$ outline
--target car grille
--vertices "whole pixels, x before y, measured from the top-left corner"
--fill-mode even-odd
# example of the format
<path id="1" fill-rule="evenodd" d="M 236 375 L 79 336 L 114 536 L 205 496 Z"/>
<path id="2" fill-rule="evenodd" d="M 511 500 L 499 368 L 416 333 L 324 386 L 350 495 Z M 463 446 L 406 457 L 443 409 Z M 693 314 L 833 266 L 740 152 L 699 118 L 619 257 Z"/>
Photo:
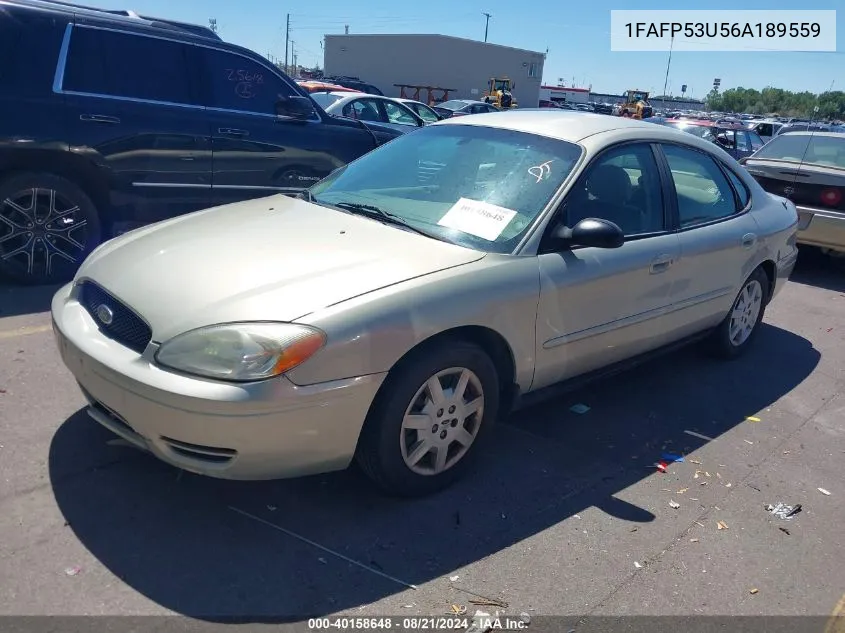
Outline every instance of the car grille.
<path id="1" fill-rule="evenodd" d="M 133 311 L 109 293 L 91 281 L 84 281 L 79 286 L 78 298 L 80 303 L 93 318 L 102 333 L 132 350 L 142 354 L 152 337 L 151 328 Z M 112 317 L 109 323 L 104 322 L 97 313 L 103 308 L 108 308 L 111 312 Z"/>

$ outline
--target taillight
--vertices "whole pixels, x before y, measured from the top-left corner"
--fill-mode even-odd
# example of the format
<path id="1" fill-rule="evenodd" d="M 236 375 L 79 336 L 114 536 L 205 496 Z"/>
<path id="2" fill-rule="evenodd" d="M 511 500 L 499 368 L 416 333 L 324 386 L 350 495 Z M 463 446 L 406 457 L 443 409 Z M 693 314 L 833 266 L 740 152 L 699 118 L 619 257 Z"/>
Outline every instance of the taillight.
<path id="1" fill-rule="evenodd" d="M 821 191 L 820 198 L 822 203 L 829 206 L 838 206 L 842 200 L 842 194 L 840 189 L 836 188 L 828 188 Z"/>

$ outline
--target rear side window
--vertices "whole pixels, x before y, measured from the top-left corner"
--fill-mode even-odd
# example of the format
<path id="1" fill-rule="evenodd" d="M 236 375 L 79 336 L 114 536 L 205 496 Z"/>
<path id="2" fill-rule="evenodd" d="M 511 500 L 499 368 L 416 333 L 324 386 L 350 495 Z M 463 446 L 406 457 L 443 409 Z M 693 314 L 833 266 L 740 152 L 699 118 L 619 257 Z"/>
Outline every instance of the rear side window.
<path id="1" fill-rule="evenodd" d="M 12 53 L 17 49 L 17 44 L 23 30 L 16 16 L 7 8 L 0 7 L 0 85 L 5 85 L 9 78 L 10 72 L 17 57 Z"/>
<path id="2" fill-rule="evenodd" d="M 747 206 L 750 200 L 750 194 L 746 186 L 736 174 L 729 169 L 725 169 L 726 173 L 738 196 L 740 209 L 743 209 Z"/>
<path id="3" fill-rule="evenodd" d="M 738 209 L 733 190 L 725 175 L 713 159 L 703 153 L 673 145 L 664 145 L 663 150 L 669 165 L 677 195 L 680 226 L 685 228 L 729 217 L 737 213 Z"/>
<path id="4" fill-rule="evenodd" d="M 182 104 L 192 104 L 191 75 L 189 68 L 189 45 L 157 38 L 88 28 L 75 28 L 72 33 L 63 83 L 63 90 L 86 93 Z"/>
<path id="5" fill-rule="evenodd" d="M 8 98 L 43 97 L 51 94 L 62 39 L 66 23 L 61 19 L 48 14 L 10 7 L 0 3 L 0 98 Z"/>
<path id="6" fill-rule="evenodd" d="M 276 105 L 280 98 L 287 98 L 298 94 L 294 89 L 268 68 L 247 57 L 225 51 L 201 47 L 207 72 L 209 93 L 207 105 L 214 108 L 268 115 L 276 115 Z"/>

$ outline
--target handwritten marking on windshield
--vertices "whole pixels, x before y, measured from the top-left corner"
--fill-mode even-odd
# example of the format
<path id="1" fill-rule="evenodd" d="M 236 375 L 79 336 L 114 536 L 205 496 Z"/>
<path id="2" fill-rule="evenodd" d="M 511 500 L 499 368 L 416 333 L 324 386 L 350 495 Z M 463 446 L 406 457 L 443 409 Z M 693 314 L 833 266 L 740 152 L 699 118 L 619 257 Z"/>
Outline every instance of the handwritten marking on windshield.
<path id="1" fill-rule="evenodd" d="M 551 170 L 550 165 L 554 160 L 550 160 L 538 165 L 532 167 L 528 169 L 528 173 L 536 178 L 536 183 L 539 183 L 544 180 L 549 178 Z"/>

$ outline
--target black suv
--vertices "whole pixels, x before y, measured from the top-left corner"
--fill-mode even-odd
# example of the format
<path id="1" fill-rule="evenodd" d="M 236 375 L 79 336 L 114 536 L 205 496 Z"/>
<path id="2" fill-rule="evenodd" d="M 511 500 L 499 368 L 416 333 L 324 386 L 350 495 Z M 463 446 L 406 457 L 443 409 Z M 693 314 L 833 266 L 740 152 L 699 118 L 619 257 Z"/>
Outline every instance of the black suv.
<path id="1" fill-rule="evenodd" d="M 224 42 L 206 27 L 44 0 L 1 0 L 0 5 L 0 275 L 28 283 L 53 283 L 69 279 L 85 257 L 102 241 L 132 228 L 215 205 L 302 189 L 400 133 L 390 128 L 327 115 L 297 84 L 266 59 L 246 49 Z"/>

